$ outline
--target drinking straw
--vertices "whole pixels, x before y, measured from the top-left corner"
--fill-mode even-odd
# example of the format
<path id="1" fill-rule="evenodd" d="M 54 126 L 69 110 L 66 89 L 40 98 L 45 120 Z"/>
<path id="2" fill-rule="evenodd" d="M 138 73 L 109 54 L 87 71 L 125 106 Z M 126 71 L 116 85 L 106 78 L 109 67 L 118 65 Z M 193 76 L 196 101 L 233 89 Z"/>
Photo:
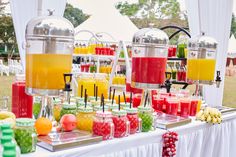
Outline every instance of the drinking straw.
<path id="1" fill-rule="evenodd" d="M 86 106 L 87 100 L 87 96 L 86 98 L 87 94 L 87 89 L 85 89 L 84 100 Z"/>
<path id="2" fill-rule="evenodd" d="M 83 85 L 81 85 L 81 99 L 83 96 Z"/>
<path id="3" fill-rule="evenodd" d="M 96 85 L 94 83 L 94 98 L 96 95 Z"/>
<path id="4" fill-rule="evenodd" d="M 87 93 L 85 96 L 85 109 L 87 106 Z"/>
<path id="5" fill-rule="evenodd" d="M 104 107 L 105 106 L 103 94 L 102 95 L 102 106 L 103 114 L 105 110 Z"/>
<path id="6" fill-rule="evenodd" d="M 109 89 L 109 101 L 111 98 L 111 86 Z"/>
<path id="7" fill-rule="evenodd" d="M 113 89 L 113 93 L 112 100 L 112 106 L 114 102 L 115 93 L 115 89 Z"/>
<path id="8" fill-rule="evenodd" d="M 119 110 L 120 112 L 120 95 L 118 95 L 118 100 Z"/>
<path id="9" fill-rule="evenodd" d="M 146 105 L 148 97 L 148 93 L 147 91 L 145 98 L 144 107 L 146 107 Z"/>
<path id="10" fill-rule="evenodd" d="M 126 99 L 125 92 L 123 92 L 123 94 L 125 105 L 126 103 Z"/>
<path id="11" fill-rule="evenodd" d="M 97 100 L 98 90 L 98 86 L 96 86 L 96 93 L 95 91 L 96 95 L 95 93 L 96 97 L 96 102 Z"/>
<path id="12" fill-rule="evenodd" d="M 101 96 L 100 106 L 104 105 L 103 104 L 103 101 L 102 103 L 103 100 L 102 101 L 103 98 L 103 93 Z"/>
<path id="13" fill-rule="evenodd" d="M 130 92 L 130 108 L 132 108 L 132 92 Z"/>

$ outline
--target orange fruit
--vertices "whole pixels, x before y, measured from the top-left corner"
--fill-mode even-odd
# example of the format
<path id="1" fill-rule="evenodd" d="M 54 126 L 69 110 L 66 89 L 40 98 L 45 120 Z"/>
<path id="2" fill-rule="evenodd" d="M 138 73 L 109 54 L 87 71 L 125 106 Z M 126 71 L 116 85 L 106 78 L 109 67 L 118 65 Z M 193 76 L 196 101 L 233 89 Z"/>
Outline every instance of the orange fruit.
<path id="1" fill-rule="evenodd" d="M 42 117 L 40 118 L 38 118 L 35 123 L 35 128 L 38 135 L 48 135 L 51 131 L 52 127 L 52 123 L 49 119 Z"/>

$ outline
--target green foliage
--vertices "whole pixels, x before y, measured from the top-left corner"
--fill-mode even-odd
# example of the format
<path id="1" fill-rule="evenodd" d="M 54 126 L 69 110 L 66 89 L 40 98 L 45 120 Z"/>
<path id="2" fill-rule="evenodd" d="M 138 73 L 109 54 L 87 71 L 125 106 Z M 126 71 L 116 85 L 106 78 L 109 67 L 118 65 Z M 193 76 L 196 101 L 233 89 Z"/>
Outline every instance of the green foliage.
<path id="1" fill-rule="evenodd" d="M 64 17 L 70 21 L 74 26 L 75 27 L 76 27 L 86 20 L 87 20 L 87 19 L 89 16 L 83 13 L 82 10 L 78 9 L 79 8 L 74 8 L 72 5 L 67 3 L 66 6 L 65 12 L 64 13 Z"/>
<path id="2" fill-rule="evenodd" d="M 236 36 L 236 18 L 234 14 L 232 15 L 231 26 L 231 35 L 234 34 L 232 35 Z"/>

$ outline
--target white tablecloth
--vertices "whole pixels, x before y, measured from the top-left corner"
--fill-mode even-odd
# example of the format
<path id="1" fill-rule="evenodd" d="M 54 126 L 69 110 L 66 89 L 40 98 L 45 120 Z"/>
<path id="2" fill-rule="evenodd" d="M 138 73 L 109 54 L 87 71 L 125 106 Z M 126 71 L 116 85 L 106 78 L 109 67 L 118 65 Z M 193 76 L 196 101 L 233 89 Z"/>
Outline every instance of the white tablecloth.
<path id="1" fill-rule="evenodd" d="M 173 131 L 177 131 L 179 135 L 179 140 L 177 143 L 177 157 L 236 157 L 236 113 L 232 113 L 225 116 L 222 124 L 218 125 L 213 125 L 193 120 L 193 122 L 187 125 L 172 129 Z M 162 145 L 161 135 L 166 132 L 164 130 L 158 129 L 152 132 L 146 133 L 141 133 L 133 135 L 120 139 L 116 139 L 102 142 L 95 144 L 65 150 L 56 152 L 50 152 L 42 148 L 37 147 L 37 152 L 21 156 L 26 157 L 161 157 Z"/>

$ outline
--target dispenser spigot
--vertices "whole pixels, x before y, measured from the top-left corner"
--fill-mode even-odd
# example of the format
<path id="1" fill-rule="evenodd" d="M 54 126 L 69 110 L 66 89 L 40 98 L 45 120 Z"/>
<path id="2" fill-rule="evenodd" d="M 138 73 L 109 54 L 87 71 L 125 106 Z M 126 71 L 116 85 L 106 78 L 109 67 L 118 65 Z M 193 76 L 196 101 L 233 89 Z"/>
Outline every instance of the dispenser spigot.
<path id="1" fill-rule="evenodd" d="M 216 82 L 216 87 L 219 88 L 220 86 L 221 80 L 222 82 L 220 75 L 220 71 L 217 71 L 217 74 L 215 82 Z"/>
<path id="2" fill-rule="evenodd" d="M 172 84 L 170 80 L 171 78 L 171 72 L 165 72 L 166 77 L 165 86 L 165 87 L 167 91 L 167 93 L 170 93 L 171 86 Z"/>
<path id="3" fill-rule="evenodd" d="M 64 74 L 64 76 L 65 88 L 63 90 L 65 93 L 65 97 L 69 104 L 70 102 L 70 92 L 73 90 L 71 88 L 72 74 L 68 73 L 69 74 Z"/>

